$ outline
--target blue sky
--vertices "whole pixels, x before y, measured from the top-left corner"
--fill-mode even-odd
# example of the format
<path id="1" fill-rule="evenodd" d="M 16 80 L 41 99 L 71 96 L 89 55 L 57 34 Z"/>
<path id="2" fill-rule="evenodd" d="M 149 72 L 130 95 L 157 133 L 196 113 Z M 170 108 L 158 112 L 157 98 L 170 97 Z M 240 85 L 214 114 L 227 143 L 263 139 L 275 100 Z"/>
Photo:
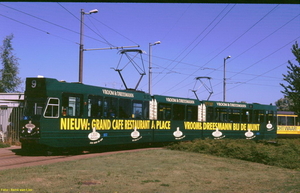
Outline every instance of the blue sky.
<path id="1" fill-rule="evenodd" d="M 226 100 L 232 102 L 239 101 L 253 102 L 266 104 L 273 103 L 283 97 L 279 83 L 284 83 L 282 74 L 287 72 L 288 59 L 295 63 L 295 58 L 291 52 L 291 48 L 295 41 L 300 42 L 300 5 L 278 4 L 189 4 L 103 3 L 46 3 L 24 2 L 0 2 L 0 39 L 3 40 L 7 35 L 14 34 L 13 45 L 15 55 L 19 58 L 19 76 L 23 79 L 40 75 L 70 82 L 78 82 L 80 10 L 83 9 L 87 12 L 93 9 L 99 9 L 98 13 L 85 15 L 84 44 L 84 49 L 139 45 L 146 53 L 142 55 L 143 63 L 136 57 L 134 61 L 140 66 L 144 63 L 146 74 L 143 78 L 138 89 L 148 92 L 149 43 L 161 41 L 158 45 L 152 46 L 152 65 L 153 69 L 152 88 L 152 94 L 196 98 L 191 90 L 195 90 L 200 100 L 207 99 L 209 93 L 201 83 L 195 77 L 211 77 L 211 85 L 214 92 L 210 99 L 223 101 L 223 66 L 224 58 L 230 55 L 230 59 L 226 60 Z M 84 51 L 84 63 L 83 82 L 90 85 L 103 86 L 119 89 L 125 89 L 118 74 L 113 68 L 123 69 L 122 73 L 128 87 L 135 87 L 140 75 L 131 64 L 127 64 L 128 60 L 120 54 L 118 49 Z M 201 79 L 205 85 L 209 85 L 208 79 Z"/>

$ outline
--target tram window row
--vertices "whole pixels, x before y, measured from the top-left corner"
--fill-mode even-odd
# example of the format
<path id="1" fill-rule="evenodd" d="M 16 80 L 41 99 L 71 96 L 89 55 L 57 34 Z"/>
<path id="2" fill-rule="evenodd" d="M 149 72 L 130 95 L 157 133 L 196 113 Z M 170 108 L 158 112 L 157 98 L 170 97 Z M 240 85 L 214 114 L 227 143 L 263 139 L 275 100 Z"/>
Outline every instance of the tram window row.
<path id="1" fill-rule="evenodd" d="M 202 113 L 200 116 L 204 116 L 206 118 L 205 121 L 210 122 L 215 122 L 238 123 L 263 123 L 267 121 L 272 122 L 276 120 L 276 113 L 273 111 L 269 111 L 250 108 L 230 108 L 212 107 L 208 107 L 204 108 L 202 112 L 198 111 L 198 105 L 186 105 L 167 103 L 158 103 L 157 109 L 158 115 L 158 120 L 171 120 L 194 121 L 198 121 L 198 113 Z"/>
<path id="2" fill-rule="evenodd" d="M 89 95 L 87 98 L 87 102 L 84 102 L 83 95 L 79 94 L 63 93 L 61 104 L 61 115 L 71 117 L 81 117 L 85 116 L 92 118 L 109 118 L 132 119 L 149 119 L 149 100 L 140 100 L 123 98 Z M 229 108 L 208 106 L 205 110 L 201 112 L 205 117 L 207 122 L 221 122 L 244 123 L 262 123 L 266 121 L 270 121 L 272 122 L 276 119 L 276 115 L 274 111 L 270 111 L 248 108 Z M 157 107 L 157 118 L 154 119 L 164 120 L 198 121 L 199 105 L 179 104 L 158 102 Z M 45 118 L 58 118 L 58 114 L 60 103 L 59 98 L 49 98 L 47 103 L 46 110 L 44 114 Z M 295 124 L 296 121 L 292 117 L 282 118 L 278 121 L 284 124 Z M 84 106 L 87 106 L 87 110 L 86 115 L 84 115 Z M 34 111 L 38 111 L 37 105 L 34 105 L 36 110 Z"/>
<path id="3" fill-rule="evenodd" d="M 88 97 L 87 104 L 86 104 L 88 108 L 87 112 L 87 116 L 93 118 L 122 118 L 126 119 L 130 118 L 137 119 L 149 119 L 149 109 L 148 111 L 149 102 L 147 101 L 136 100 L 119 98 L 98 96 L 90 95 Z M 64 94 L 62 101 L 62 115 L 64 116 L 83 117 L 83 95 L 71 94 Z"/>
<path id="4" fill-rule="evenodd" d="M 148 111 L 149 102 L 147 101 L 134 100 L 130 99 L 116 98 L 111 97 L 93 96 L 89 96 L 88 99 L 88 117 L 109 118 L 122 118 L 126 119 L 130 118 L 139 119 L 148 119 L 149 115 L 149 109 Z"/>
<path id="5" fill-rule="evenodd" d="M 300 117 L 299 119 L 298 115 L 294 114 L 294 112 L 284 111 L 278 111 L 277 117 L 278 123 L 278 125 L 293 126 L 299 126 L 300 124 Z"/>
<path id="6" fill-rule="evenodd" d="M 266 121 L 266 119 L 271 122 L 275 120 L 276 119 L 274 111 L 257 110 L 249 109 L 228 108 L 221 108 L 207 107 L 206 121 L 211 122 L 224 122 L 245 123 L 262 123 Z"/>
<path id="7" fill-rule="evenodd" d="M 180 120 L 193 121 L 197 121 L 198 112 L 198 106 L 185 105 L 175 104 L 163 103 L 159 103 L 158 106 L 158 120 Z"/>

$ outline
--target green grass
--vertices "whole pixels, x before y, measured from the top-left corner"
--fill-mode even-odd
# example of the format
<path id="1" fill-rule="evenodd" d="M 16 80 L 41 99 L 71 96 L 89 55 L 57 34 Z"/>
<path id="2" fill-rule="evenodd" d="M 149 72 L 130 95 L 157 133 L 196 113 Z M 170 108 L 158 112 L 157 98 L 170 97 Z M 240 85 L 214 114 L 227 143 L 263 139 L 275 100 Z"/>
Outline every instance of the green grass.
<path id="1" fill-rule="evenodd" d="M 171 145 L 167 148 L 174 150 L 179 150 L 186 151 L 195 152 L 214 155 L 224 157 L 234 158 L 254 162 L 261 163 L 269 165 L 292 169 L 296 169 L 300 170 L 300 139 L 279 139 L 275 141 L 267 141 L 241 140 L 234 139 L 236 140 L 224 139 L 220 140 L 208 139 L 203 140 L 197 140 L 190 142 L 184 142 L 176 144 Z"/>
<path id="2" fill-rule="evenodd" d="M 274 142 L 245 140 L 196 140 L 192 142 L 184 142 L 168 146 L 169 149 L 160 149 L 100 156 L 92 158 L 58 163 L 46 165 L 5 170 L 0 171 L 0 192 L 7 192 L 73 192 L 133 192 L 151 193 L 156 192 L 201 192 L 209 193 L 226 192 L 247 192 L 278 193 L 287 192 L 296 193 L 300 192 L 300 139 L 281 139 Z"/>
<path id="3" fill-rule="evenodd" d="M 221 192 L 229 193 L 236 192 L 245 192 L 249 193 L 256 192 L 272 193 L 291 192 L 300 192 L 300 171 L 271 166 L 236 159 L 226 158 L 191 152 L 185 152 L 174 150 L 158 149 L 156 150 L 147 150 L 143 151 L 100 156 L 92 158 L 46 165 L 41 166 L 27 167 L 0 171 L 0 188 L 4 190 L 25 190 L 42 193 L 47 192 L 77 193 L 78 192 L 103 192 L 107 193 L 124 192 L 128 192 L 132 193 L 139 192 L 147 193 L 160 192 L 168 193 L 179 192 L 177 193 L 196 192 L 214 193 Z"/>
<path id="4" fill-rule="evenodd" d="M 10 145 L 9 144 L 0 142 L 0 148 L 10 147 Z"/>

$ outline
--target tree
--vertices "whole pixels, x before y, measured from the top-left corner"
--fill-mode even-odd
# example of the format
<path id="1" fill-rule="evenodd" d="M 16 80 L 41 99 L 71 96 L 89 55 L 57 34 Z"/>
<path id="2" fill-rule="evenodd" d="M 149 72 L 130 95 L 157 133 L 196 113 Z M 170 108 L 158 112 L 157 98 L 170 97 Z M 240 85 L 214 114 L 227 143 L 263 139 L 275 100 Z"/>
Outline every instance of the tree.
<path id="1" fill-rule="evenodd" d="M 288 98 L 284 97 L 285 98 L 282 98 L 276 101 L 275 103 L 277 107 L 277 110 L 282 111 L 291 111 L 290 108 L 290 107 L 292 104 Z"/>
<path id="2" fill-rule="evenodd" d="M 21 78 L 18 77 L 19 72 L 18 69 L 18 64 L 19 66 L 18 60 L 19 60 L 13 53 L 13 49 L 12 44 L 11 42 L 14 36 L 12 34 L 8 36 L 3 40 L 3 45 L 0 49 L 2 64 L 3 68 L 0 71 L 0 92 L 16 92 L 19 85 L 22 83 Z"/>
<path id="3" fill-rule="evenodd" d="M 300 49 L 297 42 L 293 45 L 291 50 L 295 57 L 298 64 L 293 64 L 289 59 L 288 63 L 289 63 L 287 74 L 283 74 L 284 78 L 282 79 L 288 83 L 288 85 L 285 85 L 282 83 L 279 84 L 285 89 L 281 91 L 285 96 L 287 98 L 291 101 L 290 106 L 290 110 L 294 111 L 296 114 L 300 115 Z"/>

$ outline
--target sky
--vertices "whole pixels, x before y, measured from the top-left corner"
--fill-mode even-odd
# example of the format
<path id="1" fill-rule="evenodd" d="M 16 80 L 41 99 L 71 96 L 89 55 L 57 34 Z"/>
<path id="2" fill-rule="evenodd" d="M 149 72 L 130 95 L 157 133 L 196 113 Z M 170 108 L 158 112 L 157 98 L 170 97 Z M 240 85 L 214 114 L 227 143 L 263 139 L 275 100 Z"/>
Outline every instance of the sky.
<path id="1" fill-rule="evenodd" d="M 83 74 L 83 84 L 121 89 L 125 87 L 116 69 L 120 71 L 128 88 L 135 88 L 142 75 L 142 80 L 138 86 L 138 90 L 149 92 L 149 60 L 151 55 L 152 73 L 152 94 L 189 98 L 196 98 L 195 93 L 201 101 L 209 98 L 209 91 L 214 91 L 209 100 L 223 101 L 224 62 L 225 60 L 226 94 L 226 101 L 268 104 L 273 103 L 283 97 L 281 83 L 287 84 L 283 80 L 283 74 L 287 73 L 288 60 L 297 65 L 294 55 L 291 51 L 292 46 L 296 41 L 300 42 L 300 4 L 226 4 L 128 3 L 74 3 L 0 2 L 0 44 L 10 34 L 14 35 L 12 42 L 13 52 L 19 60 L 19 75 L 25 83 L 26 77 L 35 77 L 39 75 L 69 82 L 78 82 L 79 66 L 80 20 L 81 8 L 86 13 L 94 9 L 98 9 L 98 13 L 84 15 L 84 28 L 83 39 L 84 49 L 92 49 L 101 48 L 101 50 L 84 51 Z M 143 53 L 128 52 L 130 59 L 120 52 L 121 47 L 129 47 L 125 49 L 141 49 Z M 24 91 L 25 87 L 24 82 L 19 90 Z M 160 44 L 152 45 L 159 40 Z M 195 77 L 210 77 L 197 79 Z"/>

